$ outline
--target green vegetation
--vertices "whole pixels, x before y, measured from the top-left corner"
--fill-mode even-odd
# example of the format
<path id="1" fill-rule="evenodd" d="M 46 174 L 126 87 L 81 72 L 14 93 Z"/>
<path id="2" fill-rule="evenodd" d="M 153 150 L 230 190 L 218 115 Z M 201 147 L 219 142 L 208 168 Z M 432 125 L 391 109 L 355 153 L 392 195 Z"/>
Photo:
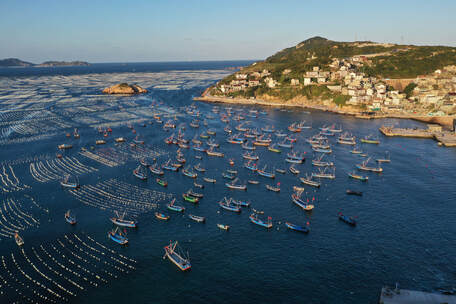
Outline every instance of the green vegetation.
<path id="1" fill-rule="evenodd" d="M 406 94 L 406 98 L 409 98 L 412 94 L 412 93 L 416 86 L 417 88 L 417 84 L 412 82 L 413 83 L 410 83 L 405 87 L 403 92 Z"/>
<path id="2" fill-rule="evenodd" d="M 345 106 L 347 101 L 350 99 L 350 96 L 346 95 L 338 94 L 333 99 L 334 103 L 339 106 Z"/>

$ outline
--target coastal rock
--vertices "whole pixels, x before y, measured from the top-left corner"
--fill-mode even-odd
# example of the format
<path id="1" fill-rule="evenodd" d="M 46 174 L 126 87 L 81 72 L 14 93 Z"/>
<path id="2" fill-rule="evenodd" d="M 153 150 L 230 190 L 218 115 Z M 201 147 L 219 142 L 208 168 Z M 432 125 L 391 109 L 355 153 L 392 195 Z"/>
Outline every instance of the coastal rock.
<path id="1" fill-rule="evenodd" d="M 135 84 L 130 85 L 126 83 L 122 83 L 104 89 L 101 93 L 110 94 L 132 94 L 147 93 L 147 90 L 142 88 L 139 86 Z"/>

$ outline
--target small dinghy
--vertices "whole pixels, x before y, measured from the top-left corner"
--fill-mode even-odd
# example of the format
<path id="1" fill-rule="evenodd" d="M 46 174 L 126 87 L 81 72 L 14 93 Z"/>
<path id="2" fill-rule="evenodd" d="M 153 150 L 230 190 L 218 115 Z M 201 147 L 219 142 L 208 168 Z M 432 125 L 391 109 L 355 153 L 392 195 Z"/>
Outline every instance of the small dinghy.
<path id="1" fill-rule="evenodd" d="M 19 246 L 25 245 L 24 244 L 24 239 L 23 241 L 22 237 L 19 236 L 18 232 L 16 232 L 14 236 L 16 244 Z"/>
<path id="2" fill-rule="evenodd" d="M 113 230 L 108 232 L 108 238 L 109 238 L 113 241 L 121 245 L 127 245 L 128 243 L 128 239 L 125 234 L 125 231 L 123 234 L 120 230 L 119 227 L 117 227 Z"/>
<path id="3" fill-rule="evenodd" d="M 70 210 L 68 210 L 65 214 L 65 218 L 66 222 L 72 225 L 75 225 L 77 223 L 76 218 L 75 216 L 71 214 Z"/>
<path id="4" fill-rule="evenodd" d="M 168 205 L 167 203 L 167 208 L 170 210 L 178 212 L 184 212 L 185 210 L 186 209 L 182 206 L 175 205 L 176 199 L 174 198 Z"/>
<path id="5" fill-rule="evenodd" d="M 230 227 L 229 225 L 221 224 L 217 224 L 217 227 L 220 229 L 227 231 L 231 228 Z"/>
<path id="6" fill-rule="evenodd" d="M 155 212 L 155 217 L 160 220 L 165 220 L 165 221 L 169 220 L 170 216 L 166 215 L 163 213 L 159 212 Z"/>
<path id="7" fill-rule="evenodd" d="M 347 196 L 348 195 L 353 195 L 362 196 L 363 194 L 364 193 L 360 191 L 356 191 L 348 189 L 346 191 Z"/>
<path id="8" fill-rule="evenodd" d="M 189 214 L 188 217 L 194 221 L 201 223 L 204 223 L 205 221 L 205 217 Z"/>
<path id="9" fill-rule="evenodd" d="M 338 215 L 339 219 L 340 220 L 352 226 L 356 226 L 356 219 L 355 221 L 354 217 L 350 217 L 343 215 L 340 211 Z"/>

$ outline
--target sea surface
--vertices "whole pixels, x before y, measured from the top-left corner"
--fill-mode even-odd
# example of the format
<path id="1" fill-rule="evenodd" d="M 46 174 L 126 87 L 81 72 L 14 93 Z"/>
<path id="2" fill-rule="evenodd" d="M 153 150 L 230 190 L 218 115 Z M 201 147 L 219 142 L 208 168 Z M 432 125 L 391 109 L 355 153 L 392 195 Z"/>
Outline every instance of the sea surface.
<path id="1" fill-rule="evenodd" d="M 419 122 L 390 119 L 369 121 L 312 110 L 227 105 L 193 102 L 192 97 L 199 95 L 204 89 L 232 72 L 226 68 L 246 65 L 250 62 L 184 62 L 175 63 L 96 64 L 86 67 L 0 69 L 0 302 L 45 303 L 377 303 L 382 286 L 399 283 L 401 288 L 431 291 L 456 288 L 456 149 L 438 147 L 433 140 L 386 138 L 377 129 L 384 124 L 423 128 Z M 276 172 L 275 180 L 262 177 L 244 168 L 243 150 L 240 145 L 227 143 L 226 125 L 236 133 L 235 127 L 241 124 L 251 129 L 260 129 L 268 125 L 297 138 L 293 150 L 304 153 L 307 161 L 297 166 L 301 177 L 319 170 L 310 161 L 317 156 L 305 140 L 320 131 L 319 127 L 335 124 L 359 139 L 369 135 L 380 140 L 380 145 L 357 144 L 367 157 L 350 153 L 352 147 L 335 143 L 338 135 L 328 137 L 333 152 L 323 158 L 335 164 L 335 180 L 323 180 L 319 189 L 300 184 L 299 178 L 288 170 L 290 164 L 285 161 L 287 148 L 276 154 L 263 147 L 257 147 L 258 168 L 287 170 L 285 174 Z M 210 128 L 217 132 L 210 137 L 218 143 L 224 158 L 210 157 L 191 148 L 180 148 L 186 160 L 184 167 L 200 164 L 208 171 L 198 174 L 196 182 L 204 185 L 204 189 L 194 188 L 194 180 L 178 172 L 165 171 L 166 188 L 159 186 L 149 170 L 147 181 L 142 181 L 131 174 L 142 160 L 162 164 L 171 159 L 175 164 L 178 145 L 167 145 L 164 140 L 173 134 L 178 135 L 180 128 L 184 138 L 206 140 L 199 136 Z M 138 220 L 139 228 L 126 230 L 129 244 L 123 247 L 108 239 L 107 235 L 114 227 L 109 218 L 117 214 Z M 179 241 L 181 249 L 191 257 L 192 270 L 184 273 L 164 257 L 164 248 L 171 241 Z M 103 88 L 121 82 L 136 83 L 149 90 L 148 94 L 133 96 L 107 96 L 100 93 Z M 360 172 L 369 177 L 368 183 L 350 179 L 347 174 L 355 170 L 355 165 L 367 160 L 372 166 L 387 154 L 392 162 L 382 164 L 383 174 Z M 239 181 L 258 180 L 259 185 L 247 184 L 247 191 L 229 190 L 222 175 L 228 169 L 238 171 Z M 224 197 L 250 201 L 251 208 L 243 208 L 240 214 L 222 210 L 217 203 Z M 312 212 L 304 211 L 290 201 L 294 186 L 305 187 L 302 198 L 316 205 Z M 273 227 L 268 230 L 248 221 L 253 209 L 263 211 L 262 218 L 272 217 Z M 63 189 L 59 182 L 68 173 L 82 185 L 78 190 Z M 182 194 L 190 189 L 205 195 L 197 205 L 183 201 Z M 291 123 L 302 121 L 313 127 L 291 135 L 287 128 Z M 284 226 L 285 221 L 310 227 L 308 234 L 291 231 Z M 173 199 L 186 210 L 183 214 L 168 210 L 165 205 Z M 355 228 L 338 219 L 338 212 L 357 218 Z M 64 214 L 68 209 L 77 217 L 77 224 L 72 226 L 65 222 Z M 190 221 L 188 213 L 207 217 L 204 224 Z M 13 236 L 17 230 L 26 244 L 17 247 Z M 154 214 L 158 210 L 170 216 L 168 221 L 158 220 Z M 282 189 L 279 193 L 267 191 L 265 185 L 277 185 Z M 346 189 L 362 191 L 362 196 L 346 195 Z M 165 130 L 163 125 L 171 119 L 177 127 Z M 63 151 L 56 148 L 60 144 L 71 144 L 73 148 Z M 219 230 L 217 223 L 230 225 L 230 231 Z M 206 183 L 201 177 L 216 178 L 216 184 Z M 126 143 L 114 143 L 117 137 L 125 137 Z M 194 129 L 190 123 L 197 118 L 200 126 Z M 106 144 L 97 146 L 94 141 L 104 139 Z M 229 123 L 221 122 L 221 115 L 227 115 Z M 273 143 L 282 141 L 271 132 Z M 76 127 L 81 138 L 74 138 L 73 133 Z"/>

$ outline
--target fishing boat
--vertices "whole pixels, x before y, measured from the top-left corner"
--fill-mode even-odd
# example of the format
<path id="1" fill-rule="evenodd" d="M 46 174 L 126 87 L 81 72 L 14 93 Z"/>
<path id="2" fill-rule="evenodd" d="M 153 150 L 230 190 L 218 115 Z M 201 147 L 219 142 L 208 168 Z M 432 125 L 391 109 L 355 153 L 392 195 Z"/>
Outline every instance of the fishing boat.
<path id="1" fill-rule="evenodd" d="M 199 198 L 203 198 L 204 196 L 203 194 L 195 192 L 191 189 L 189 189 L 186 193 L 191 196 L 194 197 Z"/>
<path id="2" fill-rule="evenodd" d="M 70 174 L 66 174 L 62 180 L 60 182 L 61 186 L 65 188 L 78 189 L 80 185 L 76 177 L 72 177 Z"/>
<path id="3" fill-rule="evenodd" d="M 362 164 L 356 164 L 356 168 L 359 170 L 368 171 L 372 172 L 379 173 L 383 172 L 383 169 L 380 167 L 373 167 L 367 166 L 368 163 L 370 159 L 369 157 L 366 161 L 362 162 Z"/>
<path id="4" fill-rule="evenodd" d="M 239 213 L 241 212 L 241 209 L 239 205 L 235 204 L 232 203 L 231 200 L 232 199 L 228 200 L 224 196 L 223 200 L 219 201 L 219 203 L 218 203 L 220 207 L 228 211 Z"/>
<path id="5" fill-rule="evenodd" d="M 206 172 L 206 169 L 202 167 L 201 168 L 201 163 L 199 163 L 193 167 L 195 168 L 194 169 L 199 172 Z"/>
<path id="6" fill-rule="evenodd" d="M 116 143 L 117 142 L 118 143 L 125 142 L 125 138 L 121 137 L 116 138 L 114 139 Z"/>
<path id="7" fill-rule="evenodd" d="M 334 163 L 332 162 L 323 161 L 324 154 L 320 155 L 322 156 L 315 158 L 317 159 L 312 160 L 312 165 L 322 167 L 334 166 Z"/>
<path id="8" fill-rule="evenodd" d="M 296 168 L 295 169 L 294 164 L 292 164 L 289 168 L 290 172 L 297 175 L 298 174 L 301 172 Z"/>
<path id="9" fill-rule="evenodd" d="M 155 165 L 149 167 L 150 172 L 156 175 L 164 175 L 164 171 L 160 169 L 158 165 L 155 164 Z"/>
<path id="10" fill-rule="evenodd" d="M 235 174 L 234 175 L 238 173 L 238 171 L 236 170 L 228 169 L 225 171 L 231 174 Z"/>
<path id="11" fill-rule="evenodd" d="M 211 139 L 207 141 L 207 145 L 211 147 L 218 148 L 220 146 L 219 143 L 215 142 L 215 141 Z"/>
<path id="12" fill-rule="evenodd" d="M 144 140 L 139 139 L 139 135 L 137 135 L 133 141 L 135 144 L 139 144 L 144 145 L 145 141 L 144 143 Z"/>
<path id="13" fill-rule="evenodd" d="M 71 214 L 70 210 L 68 210 L 65 214 L 64 216 L 66 221 L 67 222 L 72 225 L 75 225 L 77 223 L 76 218 L 75 216 Z"/>
<path id="14" fill-rule="evenodd" d="M 175 197 L 168 205 L 167 203 L 167 208 L 170 210 L 178 212 L 184 212 L 185 210 L 186 209 L 182 206 L 175 205 L 176 199 Z"/>
<path id="15" fill-rule="evenodd" d="M 253 180 L 248 180 L 248 183 L 251 184 L 259 184 L 259 181 Z"/>
<path id="16" fill-rule="evenodd" d="M 171 160 L 168 160 L 162 167 L 163 169 L 176 172 L 178 171 L 179 167 L 175 166 L 171 163 Z"/>
<path id="17" fill-rule="evenodd" d="M 204 185 L 202 184 L 198 184 L 195 180 L 194 185 L 196 187 L 202 189 L 204 188 Z"/>
<path id="18" fill-rule="evenodd" d="M 291 222 L 285 222 L 286 227 L 292 230 L 300 232 L 307 233 L 311 230 L 308 227 L 304 226 L 302 226 L 290 223 Z"/>
<path id="19" fill-rule="evenodd" d="M 106 141 L 104 140 L 96 140 L 95 144 L 96 142 L 96 145 L 101 145 L 106 144 Z"/>
<path id="20" fill-rule="evenodd" d="M 270 227 L 271 229 L 273 225 L 271 221 L 272 219 L 269 215 L 266 222 L 258 218 L 258 216 L 256 213 L 252 213 L 249 217 L 250 221 L 253 223 L 269 229 Z"/>
<path id="21" fill-rule="evenodd" d="M 377 139 L 372 138 L 372 135 L 367 135 L 369 136 L 366 136 L 360 140 L 361 142 L 371 144 L 380 144 L 380 141 Z"/>
<path id="22" fill-rule="evenodd" d="M 286 173 L 286 170 L 285 169 L 277 168 L 274 170 L 279 173 L 284 174 Z"/>
<path id="23" fill-rule="evenodd" d="M 108 232 L 108 238 L 109 238 L 113 241 L 121 245 L 125 245 L 128 244 L 128 238 L 124 235 L 126 234 L 122 233 L 118 227 L 117 227 L 111 231 Z"/>
<path id="24" fill-rule="evenodd" d="M 20 246 L 24 245 L 24 241 L 22 237 L 17 233 L 19 232 L 15 232 L 15 236 L 14 234 L 15 241 L 18 246 Z"/>
<path id="25" fill-rule="evenodd" d="M 355 179 L 363 181 L 368 181 L 368 176 L 364 176 L 356 174 L 355 172 L 350 172 L 352 173 L 348 173 L 348 176 L 354 179 Z"/>
<path id="26" fill-rule="evenodd" d="M 303 161 L 299 159 L 295 159 L 289 158 L 288 157 L 284 160 L 287 162 L 295 164 L 302 164 Z"/>
<path id="27" fill-rule="evenodd" d="M 260 129 L 263 130 L 261 131 L 268 133 L 273 133 L 274 131 L 274 126 L 266 126 Z"/>
<path id="28" fill-rule="evenodd" d="M 344 132 L 344 133 L 340 135 L 338 139 L 343 141 L 347 141 L 352 142 L 356 140 L 356 137 L 351 134 L 347 132 Z"/>
<path id="29" fill-rule="evenodd" d="M 265 186 L 267 190 L 275 192 L 280 192 L 280 183 L 277 183 L 277 186 L 274 186 L 266 184 Z"/>
<path id="30" fill-rule="evenodd" d="M 233 133 L 232 132 L 231 128 L 228 126 L 227 125 L 224 129 L 225 132 L 229 134 Z"/>
<path id="31" fill-rule="evenodd" d="M 147 178 L 147 173 L 144 171 L 142 166 L 140 165 L 135 169 L 133 171 L 133 175 L 139 179 L 142 180 L 146 180 Z"/>
<path id="32" fill-rule="evenodd" d="M 259 160 L 259 156 L 255 154 L 252 152 L 247 152 L 243 154 L 242 153 L 242 157 L 245 159 L 252 160 Z"/>
<path id="33" fill-rule="evenodd" d="M 207 134 L 212 135 L 216 135 L 216 130 L 214 129 L 208 129 L 207 132 Z"/>
<path id="34" fill-rule="evenodd" d="M 242 139 L 231 137 L 230 136 L 227 140 L 227 142 L 233 144 L 237 144 L 242 145 L 244 142 L 244 140 Z"/>
<path id="35" fill-rule="evenodd" d="M 312 180 L 312 177 L 308 177 L 307 174 L 305 178 L 303 177 L 300 178 L 301 183 L 315 187 L 319 188 L 321 184 L 318 181 Z"/>
<path id="36" fill-rule="evenodd" d="M 228 231 L 230 228 L 230 226 L 229 225 L 221 224 L 217 224 L 217 227 L 220 229 Z"/>
<path id="37" fill-rule="evenodd" d="M 328 167 L 325 167 L 324 170 L 318 170 L 318 172 L 312 172 L 312 177 L 325 178 L 332 179 L 336 179 L 335 168 L 333 168 L 332 173 L 327 172 Z"/>
<path id="38" fill-rule="evenodd" d="M 237 201 L 233 199 L 231 199 L 231 203 L 242 207 L 250 207 L 251 203 L 246 201 Z"/>
<path id="39" fill-rule="evenodd" d="M 279 146 L 283 148 L 293 148 L 293 146 L 291 142 L 290 142 L 286 139 L 284 139 L 284 141 L 280 143 L 278 143 L 278 147 Z"/>
<path id="40" fill-rule="evenodd" d="M 272 172 L 270 172 L 266 171 L 266 165 L 262 170 L 258 169 L 257 172 L 259 175 L 265 177 L 273 179 L 275 178 L 275 174 Z"/>
<path id="41" fill-rule="evenodd" d="M 253 145 L 249 145 L 249 143 L 247 140 L 242 146 L 243 149 L 248 150 L 256 150 L 256 147 Z"/>
<path id="42" fill-rule="evenodd" d="M 301 162 L 305 160 L 305 157 L 301 154 L 297 152 L 292 151 L 287 153 L 287 158 L 289 159 L 301 161 Z"/>
<path id="43" fill-rule="evenodd" d="M 199 223 L 204 223 L 205 221 L 205 217 L 193 215 L 191 214 L 189 214 L 188 217 L 194 221 L 198 222 Z"/>
<path id="44" fill-rule="evenodd" d="M 222 152 L 214 151 L 213 147 L 212 147 L 206 151 L 206 153 L 208 156 L 223 157 L 224 157 L 224 154 Z"/>
<path id="45" fill-rule="evenodd" d="M 327 130 L 333 133 L 341 133 L 342 131 L 342 126 L 341 126 L 337 129 L 335 124 L 333 125 Z"/>
<path id="46" fill-rule="evenodd" d="M 238 180 L 238 178 L 237 178 L 232 181 L 233 182 L 225 183 L 225 184 L 227 188 L 237 190 L 247 190 L 247 185 L 245 184 L 236 184 L 236 183 Z"/>
<path id="47" fill-rule="evenodd" d="M 270 146 L 268 146 L 268 150 L 272 152 L 279 153 L 281 153 L 281 150 L 277 148 L 275 144 L 274 144 Z"/>
<path id="48" fill-rule="evenodd" d="M 223 172 L 222 175 L 222 177 L 228 179 L 232 180 L 236 178 L 236 176 L 228 173 Z"/>
<path id="49" fill-rule="evenodd" d="M 190 171 L 190 169 L 188 166 L 186 169 L 185 167 L 182 171 L 182 174 L 185 176 L 192 178 L 196 178 L 197 177 L 197 173 Z"/>
<path id="50" fill-rule="evenodd" d="M 215 179 L 204 177 L 203 180 L 209 183 L 216 183 L 216 179 Z"/>
<path id="51" fill-rule="evenodd" d="M 137 228 L 138 222 L 133 220 L 128 220 L 124 219 L 125 215 L 125 213 L 120 216 L 119 215 L 117 211 L 115 212 L 117 217 L 111 217 L 110 220 L 113 224 L 122 227 L 133 228 Z"/>
<path id="52" fill-rule="evenodd" d="M 375 160 L 379 163 L 389 163 L 391 162 L 390 158 L 389 153 L 388 151 L 385 152 L 385 157 L 383 158 L 379 158 Z"/>
<path id="53" fill-rule="evenodd" d="M 167 187 L 168 183 L 167 181 L 159 178 L 156 178 L 157 185 L 158 183 L 160 186 Z"/>
<path id="54" fill-rule="evenodd" d="M 62 150 L 65 149 L 69 149 L 73 147 L 71 144 L 62 144 L 58 145 L 58 148 Z"/>
<path id="55" fill-rule="evenodd" d="M 170 216 L 160 212 L 155 212 L 155 217 L 160 220 L 164 220 L 166 221 L 170 219 Z"/>
<path id="56" fill-rule="evenodd" d="M 288 129 L 291 133 L 292 132 L 296 133 L 301 132 L 301 128 L 299 128 L 296 122 L 294 123 L 289 126 L 288 125 Z"/>
<path id="57" fill-rule="evenodd" d="M 359 154 L 363 153 L 360 149 L 355 146 L 350 152 L 353 154 Z"/>
<path id="58" fill-rule="evenodd" d="M 297 193 L 293 193 L 291 196 L 293 202 L 298 206 L 304 210 L 309 211 L 313 210 L 314 209 L 314 205 L 309 203 L 309 202 L 306 203 L 301 197 L 302 191 L 298 191 Z"/>
<path id="59" fill-rule="evenodd" d="M 346 192 L 347 195 L 353 195 L 362 196 L 363 193 L 360 191 L 358 191 L 347 189 Z"/>
<path id="60" fill-rule="evenodd" d="M 315 152 L 323 153 L 328 154 L 332 153 L 332 149 L 330 148 L 320 148 L 312 146 L 312 150 Z"/>
<path id="61" fill-rule="evenodd" d="M 248 162 L 244 164 L 244 167 L 249 170 L 254 171 L 258 170 L 257 169 L 257 167 L 256 163 L 253 163 L 250 159 Z"/>
<path id="62" fill-rule="evenodd" d="M 195 204 L 199 202 L 199 198 L 192 196 L 186 193 L 183 193 L 182 196 L 184 200 L 192 203 L 196 203 Z"/>
<path id="63" fill-rule="evenodd" d="M 187 252 L 187 256 L 184 255 L 184 254 L 178 245 L 177 241 L 173 243 L 172 244 L 171 240 L 169 245 L 164 247 L 165 253 L 165 257 L 166 257 L 172 262 L 182 271 L 186 271 L 190 269 L 191 269 L 191 265 L 190 260 Z"/>
<path id="64" fill-rule="evenodd" d="M 356 226 L 356 221 L 354 217 L 350 217 L 343 215 L 340 211 L 338 214 L 339 219 L 344 222 L 352 226 Z"/>

